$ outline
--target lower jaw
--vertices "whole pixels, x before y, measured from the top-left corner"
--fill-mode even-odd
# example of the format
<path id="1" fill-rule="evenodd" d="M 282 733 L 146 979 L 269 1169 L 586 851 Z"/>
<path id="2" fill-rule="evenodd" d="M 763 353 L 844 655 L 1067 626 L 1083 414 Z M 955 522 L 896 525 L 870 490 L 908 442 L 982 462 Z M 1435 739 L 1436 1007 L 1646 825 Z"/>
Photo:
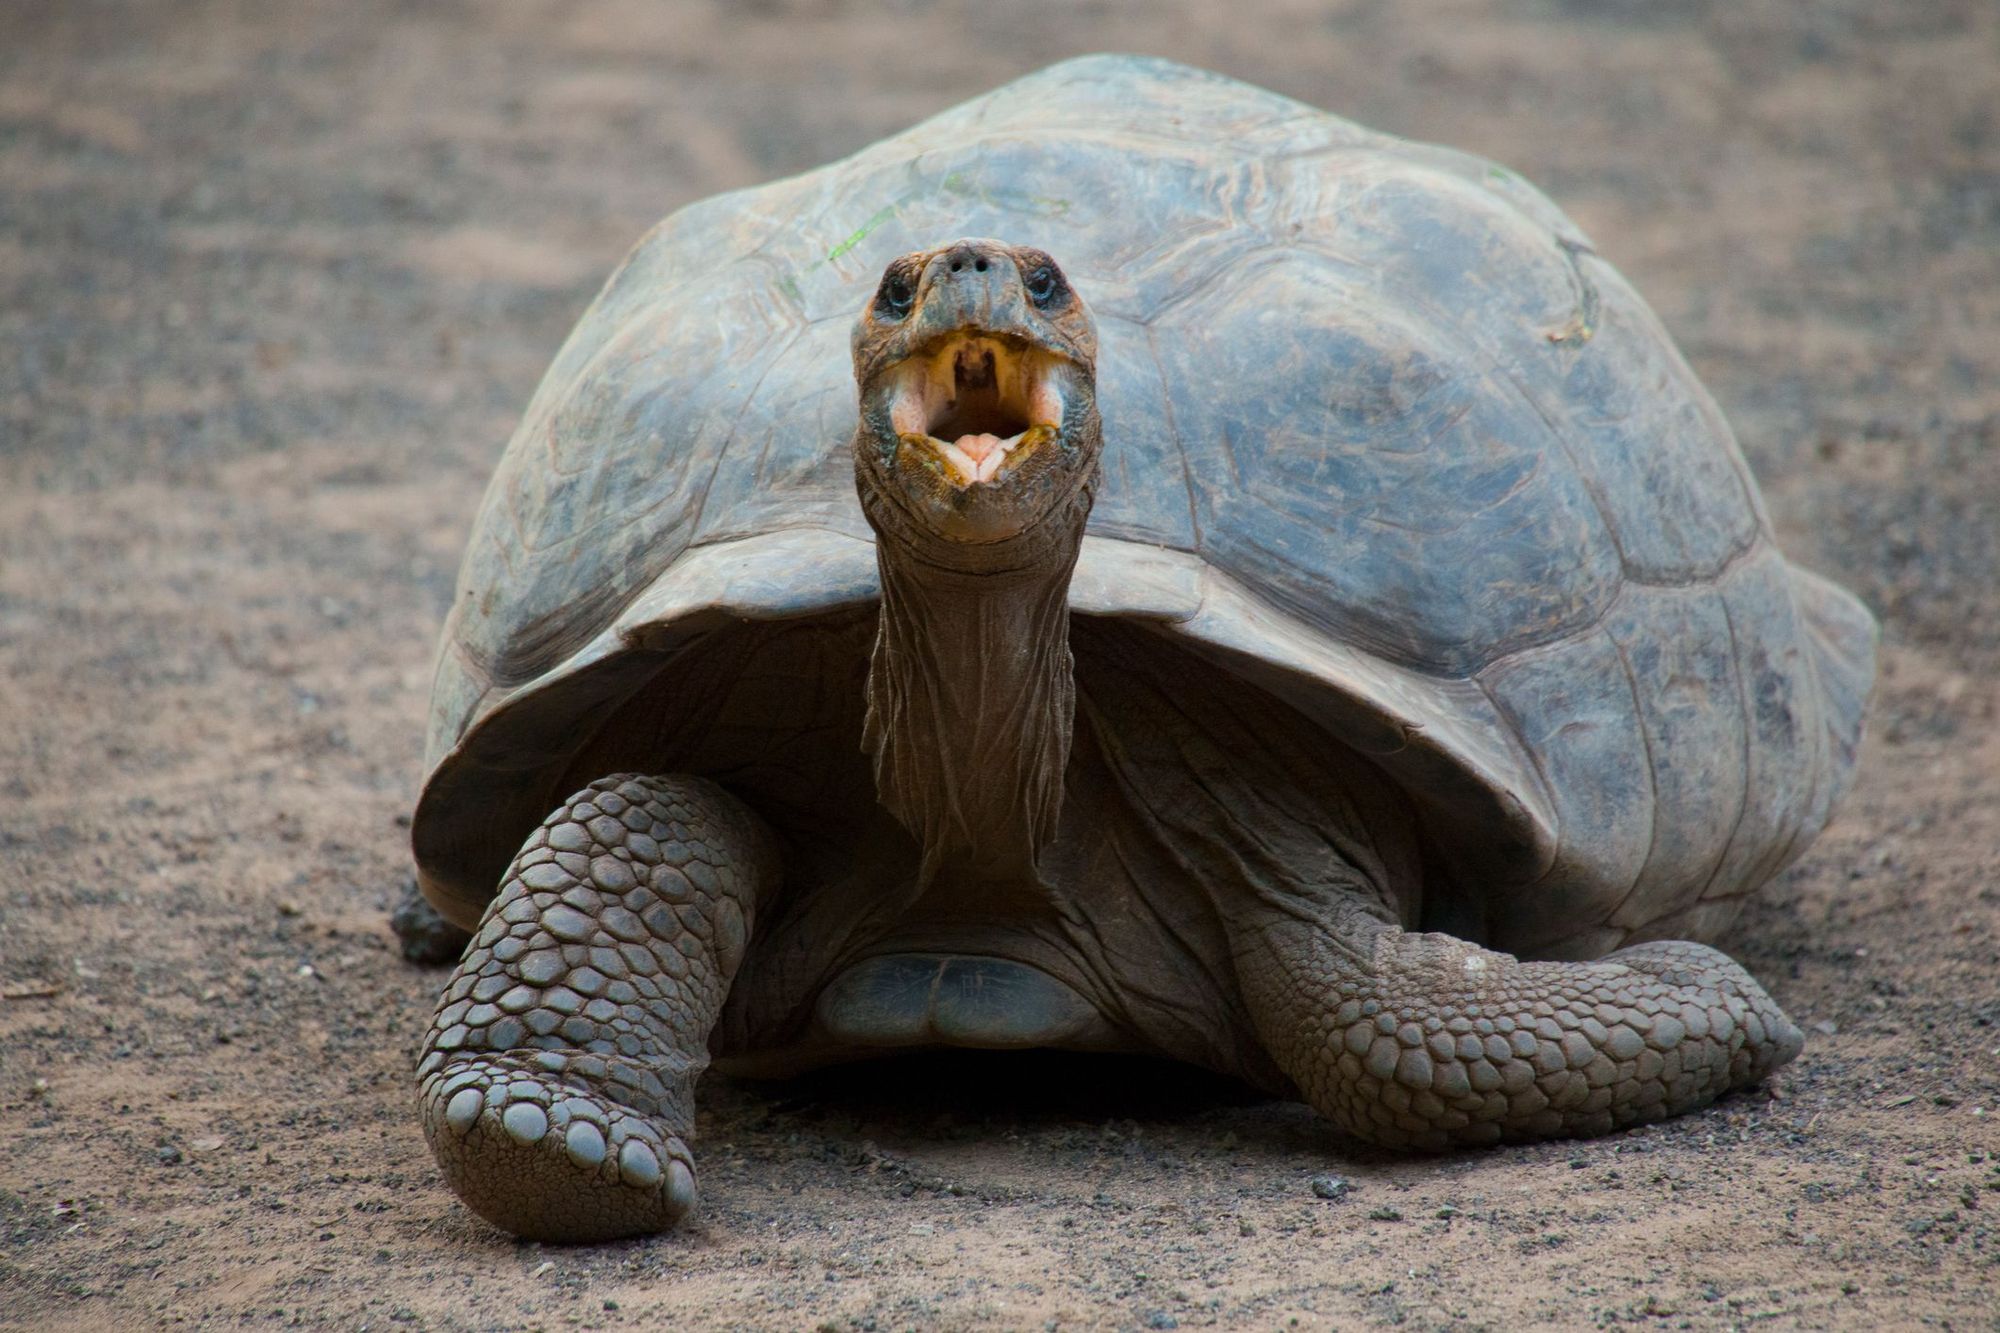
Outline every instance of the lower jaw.
<path id="1" fill-rule="evenodd" d="M 1059 444 L 1068 454 L 1067 433 L 1050 427 L 1033 427 L 1009 457 L 1009 465 L 991 480 L 970 485 L 954 484 L 924 434 L 892 433 L 873 422 L 856 444 L 861 505 L 885 556 L 946 572 L 980 573 L 1043 570 L 1072 563 L 1091 507 L 1092 486 L 1049 452 Z"/>
<path id="2" fill-rule="evenodd" d="M 938 472 L 950 484 L 962 491 L 991 486 L 1004 479 L 1030 457 L 1059 438 L 1059 428 L 1048 425 L 1034 425 L 1024 429 L 1008 443 L 997 467 L 982 476 L 967 476 L 963 465 L 945 452 L 955 445 L 928 435 L 909 432 L 899 434 L 899 466 L 924 466 Z M 965 459 L 965 463 L 976 466 L 991 460 L 992 454 L 984 460 Z"/>

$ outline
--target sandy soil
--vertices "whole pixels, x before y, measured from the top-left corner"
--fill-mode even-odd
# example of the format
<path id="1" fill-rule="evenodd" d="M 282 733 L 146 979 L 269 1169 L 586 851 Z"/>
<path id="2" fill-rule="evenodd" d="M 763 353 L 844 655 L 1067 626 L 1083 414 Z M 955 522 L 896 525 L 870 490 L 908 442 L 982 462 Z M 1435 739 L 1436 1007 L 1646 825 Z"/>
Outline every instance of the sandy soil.
<path id="1" fill-rule="evenodd" d="M 2000 12 L 1984 0 L 1835 0 L 1822 4 L 1166 5 L 1129 0 L 953 5 L 508 3 L 11 5 L 0 19 L 0 1250 L 0 1326 L 997 1328 L 1002 1327 L 2000 1327 L 2000 590 Z M 1490 154 L 1547 187 L 1650 297 L 1736 423 L 1790 549 L 1860 590 L 1886 621 L 1885 671 L 1859 785 L 1836 827 L 1752 907 L 1729 944 L 1813 1034 L 1805 1056 L 1761 1093 L 1619 1138 L 1410 1161 L 1359 1151 L 1305 1113 L 1169 1067 L 1033 1059 L 925 1061 L 774 1089 L 709 1081 L 700 1132 L 705 1208 L 671 1238 L 571 1251 L 516 1243 L 470 1218 L 440 1186 L 412 1115 L 411 1051 L 444 973 L 404 963 L 385 924 L 402 889 L 431 645 L 476 496 L 538 374 L 610 265 L 653 220 L 694 197 L 812 165 L 1056 56 L 1103 48 L 1155 51 L 1251 78 L 1386 129 Z"/>

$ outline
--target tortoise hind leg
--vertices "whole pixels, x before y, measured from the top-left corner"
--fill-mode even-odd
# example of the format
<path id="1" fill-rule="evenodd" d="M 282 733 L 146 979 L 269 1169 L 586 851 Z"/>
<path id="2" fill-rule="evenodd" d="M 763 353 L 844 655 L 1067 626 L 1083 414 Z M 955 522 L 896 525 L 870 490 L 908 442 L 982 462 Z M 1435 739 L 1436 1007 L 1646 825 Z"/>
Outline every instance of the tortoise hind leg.
<path id="1" fill-rule="evenodd" d="M 1251 1011 L 1267 1050 L 1319 1112 L 1361 1138 L 1392 1148 L 1440 1149 L 1457 1144 L 1591 1136 L 1699 1108 L 1728 1090 L 1753 1084 L 1797 1055 L 1804 1041 L 1798 1030 L 1745 970 L 1713 948 L 1683 941 L 1629 947 L 1592 963 L 1525 962 L 1441 934 L 1406 933 L 1382 921 L 1355 900 L 1328 922 L 1272 913 L 1238 941 L 1238 958 Z"/>
<path id="2" fill-rule="evenodd" d="M 541 1240 L 587 1241 L 664 1231 L 692 1209 L 695 1187 L 690 1150 L 694 1081 L 707 1063 L 707 1039 L 744 951 L 756 908 L 776 879 L 777 857 L 770 836 L 747 806 L 700 778 L 618 776 L 598 780 L 566 802 L 531 836 L 513 863 L 439 1004 L 418 1066 L 425 1133 L 450 1185 L 472 1211 L 514 1234 Z"/>

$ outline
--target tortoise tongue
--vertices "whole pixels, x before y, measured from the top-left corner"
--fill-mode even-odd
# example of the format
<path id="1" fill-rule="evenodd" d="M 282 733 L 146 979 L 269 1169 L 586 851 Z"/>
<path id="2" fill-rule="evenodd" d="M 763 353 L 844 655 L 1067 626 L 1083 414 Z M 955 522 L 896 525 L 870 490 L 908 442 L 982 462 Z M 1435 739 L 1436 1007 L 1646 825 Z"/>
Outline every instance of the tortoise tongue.
<path id="1" fill-rule="evenodd" d="M 963 434 L 953 442 L 958 450 L 964 453 L 976 464 L 982 463 L 992 454 L 1003 451 L 1007 446 L 998 436 L 988 433 Z"/>
<path id="2" fill-rule="evenodd" d="M 1022 440 L 1024 432 L 1003 441 L 992 434 L 966 434 L 951 442 L 935 441 L 935 446 L 963 485 L 992 480 L 1004 463 L 1007 456 Z"/>

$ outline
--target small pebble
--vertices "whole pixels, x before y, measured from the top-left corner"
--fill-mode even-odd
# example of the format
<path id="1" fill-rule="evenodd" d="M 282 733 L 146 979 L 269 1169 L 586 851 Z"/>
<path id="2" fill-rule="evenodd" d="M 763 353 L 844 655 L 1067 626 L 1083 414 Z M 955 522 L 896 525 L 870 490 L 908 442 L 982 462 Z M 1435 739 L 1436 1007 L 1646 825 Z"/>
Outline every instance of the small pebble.
<path id="1" fill-rule="evenodd" d="M 1343 1197 L 1350 1192 L 1352 1186 L 1345 1178 L 1337 1175 L 1323 1175 L 1313 1177 L 1310 1182 L 1311 1193 L 1322 1199 L 1335 1200 Z"/>

